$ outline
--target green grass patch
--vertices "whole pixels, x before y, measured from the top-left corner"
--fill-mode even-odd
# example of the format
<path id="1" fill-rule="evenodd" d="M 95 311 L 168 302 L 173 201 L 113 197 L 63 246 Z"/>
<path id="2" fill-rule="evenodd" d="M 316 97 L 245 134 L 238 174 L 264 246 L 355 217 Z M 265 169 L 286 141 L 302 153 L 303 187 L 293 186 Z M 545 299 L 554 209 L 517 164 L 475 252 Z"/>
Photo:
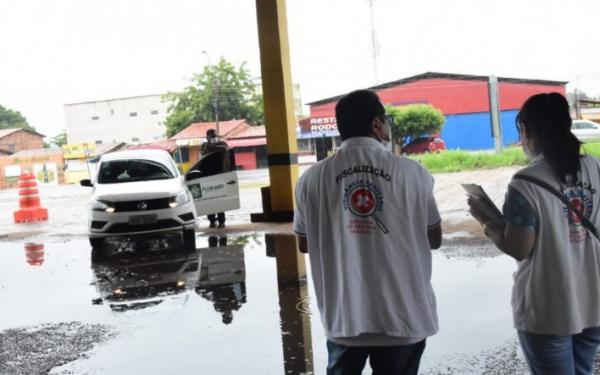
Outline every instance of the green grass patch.
<path id="1" fill-rule="evenodd" d="M 505 148 L 501 155 L 496 155 L 494 151 L 489 151 L 473 152 L 450 150 L 439 153 L 412 155 L 410 158 L 418 161 L 432 173 L 447 172 L 455 172 L 468 170 L 485 169 L 490 169 L 509 166 L 523 166 L 527 164 L 527 160 L 521 148 L 513 146 L 514 147 Z M 582 153 L 600 158 L 600 142 L 596 142 L 584 143 Z"/>
<path id="2" fill-rule="evenodd" d="M 589 142 L 591 143 L 586 143 L 583 145 L 584 153 L 597 157 L 600 157 L 600 142 Z"/>
<path id="3" fill-rule="evenodd" d="M 418 161 L 432 173 L 441 172 L 455 172 L 468 170 L 485 169 L 491 169 L 501 167 L 510 166 L 527 165 L 527 160 L 523 152 L 520 147 L 511 147 L 505 149 L 499 156 L 492 151 L 471 152 L 454 150 L 445 151 L 440 153 L 426 154 L 422 154 L 410 156 L 410 158 Z"/>
<path id="4" fill-rule="evenodd" d="M 520 146 L 506 147 L 501 155 L 496 155 L 493 150 L 487 151 L 473 152 L 452 150 L 436 153 L 412 155 L 408 158 L 418 161 L 431 173 L 450 172 L 457 172 L 469 170 L 486 169 L 491 169 L 510 166 L 525 166 L 528 162 Z M 600 158 L 600 141 L 584 143 L 582 152 Z M 268 182 L 247 182 L 240 185 L 240 188 L 261 188 L 268 185 Z"/>

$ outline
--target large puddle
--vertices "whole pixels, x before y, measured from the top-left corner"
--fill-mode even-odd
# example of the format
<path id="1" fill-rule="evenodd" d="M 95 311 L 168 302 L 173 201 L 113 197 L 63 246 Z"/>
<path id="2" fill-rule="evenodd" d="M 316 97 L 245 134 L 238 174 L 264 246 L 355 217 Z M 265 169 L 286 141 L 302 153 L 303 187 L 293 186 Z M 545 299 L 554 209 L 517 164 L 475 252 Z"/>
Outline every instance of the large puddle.
<path id="1" fill-rule="evenodd" d="M 63 324 L 82 324 L 82 330 L 98 327 L 111 332 L 90 349 L 86 347 L 81 356 L 60 362 L 50 372 L 56 374 L 123 374 L 132 373 L 155 374 L 241 374 L 324 373 L 327 358 L 325 339 L 315 304 L 311 302 L 312 282 L 301 278 L 304 267 L 294 262 L 298 257 L 291 237 L 256 235 L 249 236 L 197 238 L 198 249 L 193 252 L 166 250 L 92 258 L 88 242 L 81 239 L 47 243 L 42 247 L 16 242 L 0 243 L 0 335 L 17 343 L 10 335 L 24 328 L 29 334 Z M 440 332 L 428 340 L 421 368 L 423 374 L 523 374 L 522 359 L 511 322 L 510 291 L 515 264 L 511 259 L 488 250 L 446 248 L 434 253 L 434 287 L 438 301 Z M 0 353 L 0 372 L 23 373 L 19 363 L 29 362 L 35 366 L 34 349 L 21 348 L 20 361 L 12 360 L 12 353 Z M 67 334 L 52 344 L 60 356 L 60 347 L 78 339 Z"/>

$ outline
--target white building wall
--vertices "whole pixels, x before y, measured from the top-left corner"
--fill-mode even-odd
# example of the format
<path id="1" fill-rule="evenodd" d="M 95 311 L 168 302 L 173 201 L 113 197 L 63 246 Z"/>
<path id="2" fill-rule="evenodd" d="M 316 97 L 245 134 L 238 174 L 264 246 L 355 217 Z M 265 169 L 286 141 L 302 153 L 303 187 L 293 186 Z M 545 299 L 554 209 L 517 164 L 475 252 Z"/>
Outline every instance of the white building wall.
<path id="1" fill-rule="evenodd" d="M 69 104 L 64 104 L 65 124 L 68 143 L 82 143 L 86 142 L 105 143 L 121 142 L 132 143 L 148 143 L 165 138 L 165 128 L 163 124 L 166 117 L 166 112 L 169 104 L 161 102 L 161 94 L 144 96 Z"/>

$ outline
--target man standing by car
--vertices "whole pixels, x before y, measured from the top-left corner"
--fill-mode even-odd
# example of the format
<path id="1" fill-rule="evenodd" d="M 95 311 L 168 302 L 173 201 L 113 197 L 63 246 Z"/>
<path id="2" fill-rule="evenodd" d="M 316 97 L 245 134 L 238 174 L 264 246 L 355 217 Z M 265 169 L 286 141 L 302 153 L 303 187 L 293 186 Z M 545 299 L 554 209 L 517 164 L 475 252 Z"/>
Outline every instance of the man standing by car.
<path id="1" fill-rule="evenodd" d="M 214 162 L 206 165 L 207 167 L 212 169 L 210 175 L 221 173 L 226 169 L 228 169 L 224 164 L 229 162 L 229 158 L 225 157 L 229 149 L 228 145 L 224 141 L 220 141 L 215 130 L 216 129 L 209 129 L 206 133 L 207 142 L 206 142 L 201 145 L 201 155 L 205 156 L 212 153 L 216 153 L 220 155 L 220 157 L 213 158 Z M 220 213 L 207 215 L 207 217 L 210 222 L 209 227 L 213 228 L 217 227 L 217 221 L 218 223 L 218 228 L 225 228 L 225 216 L 224 212 L 218 212 Z"/>
<path id="2" fill-rule="evenodd" d="M 342 141 L 341 149 L 333 156 L 320 162 L 305 172 L 298 181 L 296 192 L 297 205 L 294 217 L 294 230 L 298 236 L 301 250 L 308 251 L 318 305 L 328 340 L 328 374 L 360 374 L 368 357 L 375 374 L 417 374 L 426 339 L 438 331 L 436 303 L 431 284 L 431 250 L 441 246 L 441 221 L 433 193 L 433 177 L 415 161 L 392 154 L 384 145 L 390 141 L 390 116 L 386 116 L 384 108 L 376 94 L 367 90 L 359 90 L 346 95 L 336 104 L 336 118 Z"/>

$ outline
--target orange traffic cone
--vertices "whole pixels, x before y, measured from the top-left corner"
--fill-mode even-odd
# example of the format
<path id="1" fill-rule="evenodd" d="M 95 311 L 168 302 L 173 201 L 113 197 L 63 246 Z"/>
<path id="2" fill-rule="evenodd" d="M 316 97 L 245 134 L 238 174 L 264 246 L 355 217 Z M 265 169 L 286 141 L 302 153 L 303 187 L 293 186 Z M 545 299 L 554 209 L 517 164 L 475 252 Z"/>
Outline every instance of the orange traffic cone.
<path id="1" fill-rule="evenodd" d="M 32 243 L 25 243 L 25 247 L 26 259 L 27 263 L 33 266 L 41 266 L 44 262 L 44 244 Z"/>
<path id="2" fill-rule="evenodd" d="M 40 204 L 39 193 L 37 187 L 37 182 L 32 173 L 28 171 L 24 171 L 19 178 L 18 188 L 19 186 L 19 203 L 20 209 L 14 212 L 14 219 L 15 223 L 20 223 L 47 220 L 48 218 L 48 213 L 47 209 L 41 207 Z"/>

